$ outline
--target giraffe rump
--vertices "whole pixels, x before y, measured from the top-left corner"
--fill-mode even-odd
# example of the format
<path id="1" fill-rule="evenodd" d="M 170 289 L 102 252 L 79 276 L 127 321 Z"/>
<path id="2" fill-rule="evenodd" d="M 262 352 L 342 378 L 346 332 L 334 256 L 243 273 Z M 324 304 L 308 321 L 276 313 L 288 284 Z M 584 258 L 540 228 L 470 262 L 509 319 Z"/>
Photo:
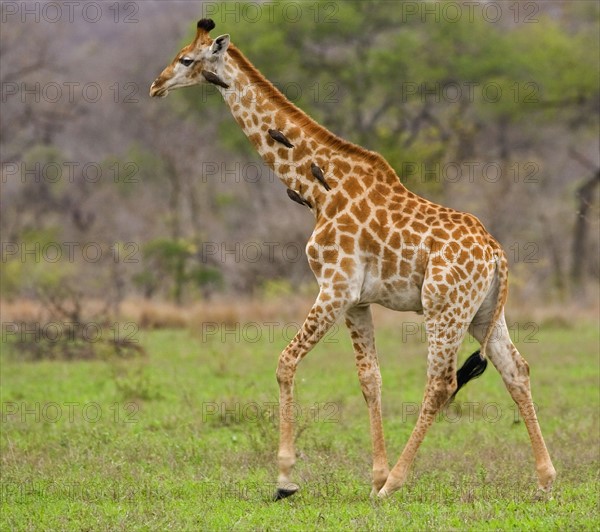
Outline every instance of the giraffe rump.
<path id="1" fill-rule="evenodd" d="M 457 387 L 454 393 L 452 394 L 451 399 L 455 397 L 458 392 L 465 384 L 471 380 L 481 376 L 487 367 L 487 359 L 482 357 L 479 349 L 471 355 L 469 357 L 457 372 Z"/>

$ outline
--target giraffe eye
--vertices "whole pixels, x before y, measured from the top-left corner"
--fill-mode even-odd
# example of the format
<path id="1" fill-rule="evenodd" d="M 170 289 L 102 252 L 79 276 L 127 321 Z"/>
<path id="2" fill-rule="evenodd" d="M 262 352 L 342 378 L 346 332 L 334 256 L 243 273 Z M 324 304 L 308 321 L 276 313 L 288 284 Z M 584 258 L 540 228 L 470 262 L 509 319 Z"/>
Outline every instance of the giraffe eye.
<path id="1" fill-rule="evenodd" d="M 194 60 L 190 58 L 186 57 L 182 57 L 179 61 L 183 66 L 188 67 L 194 62 Z"/>

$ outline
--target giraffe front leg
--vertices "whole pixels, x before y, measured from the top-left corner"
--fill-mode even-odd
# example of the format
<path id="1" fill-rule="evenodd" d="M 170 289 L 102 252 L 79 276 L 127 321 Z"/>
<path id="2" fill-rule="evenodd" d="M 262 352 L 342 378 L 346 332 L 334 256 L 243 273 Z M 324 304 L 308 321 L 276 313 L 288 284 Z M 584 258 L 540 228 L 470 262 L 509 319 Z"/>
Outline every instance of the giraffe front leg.
<path id="1" fill-rule="evenodd" d="M 279 408 L 280 438 L 278 456 L 279 471 L 274 499 L 279 500 L 294 494 L 300 487 L 291 481 L 291 474 L 295 461 L 294 436 L 294 418 L 293 387 L 295 374 L 298 364 L 320 340 L 347 308 L 347 304 L 340 302 L 334 305 L 329 302 L 333 299 L 328 293 L 321 290 L 319 296 L 310 311 L 303 325 L 290 343 L 280 355 L 276 374 L 279 387 Z"/>
<path id="2" fill-rule="evenodd" d="M 295 463 L 294 434 L 293 420 L 291 416 L 293 409 L 293 384 L 297 362 L 293 353 L 289 351 L 289 345 L 280 356 L 277 371 L 277 379 L 279 386 L 279 410 L 280 436 L 278 456 L 278 462 L 279 470 L 275 501 L 289 496 L 296 492 L 299 488 L 297 484 L 291 482 L 290 477 L 292 469 Z"/>
<path id="3" fill-rule="evenodd" d="M 370 306 L 350 308 L 346 314 L 346 324 L 350 332 L 355 354 L 355 360 L 362 392 L 369 409 L 370 427 L 373 459 L 372 486 L 371 496 L 375 496 L 384 485 L 389 474 L 389 469 L 386 452 L 382 422 L 381 403 L 381 378 L 374 340 L 374 331 Z"/>

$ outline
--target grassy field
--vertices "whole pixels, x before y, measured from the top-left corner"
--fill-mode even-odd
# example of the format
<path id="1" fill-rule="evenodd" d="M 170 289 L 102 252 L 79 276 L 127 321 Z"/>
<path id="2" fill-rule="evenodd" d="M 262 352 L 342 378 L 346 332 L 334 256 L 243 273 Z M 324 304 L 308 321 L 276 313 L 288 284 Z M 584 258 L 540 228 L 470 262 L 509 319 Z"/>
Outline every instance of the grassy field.
<path id="1" fill-rule="evenodd" d="M 429 431 L 406 487 L 388 501 L 370 501 L 370 446 L 367 411 L 358 385 L 349 338 L 343 327 L 335 331 L 300 365 L 296 388 L 298 429 L 296 477 L 302 488 L 293 498 L 271 503 L 276 473 L 277 426 L 276 411 L 277 387 L 274 375 L 278 355 L 294 328 L 258 323 L 222 328 L 207 326 L 192 333 L 185 329 L 135 333 L 148 354 L 130 360 L 54 361 L 23 362 L 9 343 L 2 352 L 2 512 L 0 526 L 3 530 L 73 529 L 82 530 L 303 529 L 410 530 L 442 529 L 503 530 L 509 529 L 570 530 L 598 529 L 599 521 L 599 370 L 597 325 L 591 323 L 574 326 L 549 322 L 534 326 L 523 323 L 513 329 L 517 345 L 530 363 L 534 396 L 544 434 L 559 475 L 552 496 L 536 500 L 533 460 L 526 430 L 493 367 L 479 379 L 469 384 Z M 377 338 L 384 383 L 383 398 L 386 439 L 390 461 L 396 460 L 414 425 L 425 379 L 425 347 L 418 324 L 399 321 L 413 318 L 399 315 L 397 325 L 380 327 Z M 460 355 L 461 361 L 477 347 L 466 340 Z"/>

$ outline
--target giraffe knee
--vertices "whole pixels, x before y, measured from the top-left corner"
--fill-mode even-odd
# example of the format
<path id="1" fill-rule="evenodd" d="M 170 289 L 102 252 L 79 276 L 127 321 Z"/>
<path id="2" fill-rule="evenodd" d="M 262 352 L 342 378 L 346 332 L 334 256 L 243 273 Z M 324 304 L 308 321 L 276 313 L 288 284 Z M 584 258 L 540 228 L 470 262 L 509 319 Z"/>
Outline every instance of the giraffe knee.
<path id="1" fill-rule="evenodd" d="M 514 362 L 508 371 L 505 371 L 503 376 L 507 387 L 513 399 L 518 400 L 522 396 L 528 396 L 530 393 L 530 372 L 528 364 L 519 353 L 515 351 L 513 354 L 513 360 Z"/>
<path id="2" fill-rule="evenodd" d="M 528 364 L 525 359 L 521 356 L 519 354 L 519 360 L 517 360 L 517 369 L 520 375 L 525 378 L 529 379 L 530 373 L 530 369 Z"/>
<path id="3" fill-rule="evenodd" d="M 442 399 L 447 398 L 452 395 L 455 391 L 457 386 L 457 380 L 456 371 L 448 368 L 444 376 L 433 380 L 432 383 L 433 384 L 432 388 L 436 396 L 438 396 Z"/>
<path id="4" fill-rule="evenodd" d="M 366 403 L 369 405 L 380 400 L 381 392 L 381 380 L 379 379 L 370 378 L 367 380 L 361 380 L 361 387 L 362 393 Z"/>
<path id="5" fill-rule="evenodd" d="M 359 371 L 359 380 L 363 396 L 367 404 L 372 404 L 380 399 L 382 382 L 380 372 L 378 371 Z"/>
<path id="6" fill-rule="evenodd" d="M 455 374 L 445 379 L 445 381 L 439 392 L 439 398 L 442 407 L 448 401 L 457 389 L 457 381 Z"/>
<path id="7" fill-rule="evenodd" d="M 446 404 L 456 389 L 457 384 L 455 374 L 446 378 L 439 378 L 431 379 L 428 385 L 428 389 L 426 395 L 426 400 L 423 406 L 423 410 L 427 413 L 436 414 L 442 406 Z"/>
<path id="8" fill-rule="evenodd" d="M 509 375 L 511 381 L 516 383 L 520 383 L 529 382 L 530 371 L 528 363 L 526 361 L 515 348 L 511 351 L 512 359 L 512 363 L 510 368 Z"/>
<path id="9" fill-rule="evenodd" d="M 292 385 L 295 371 L 295 363 L 285 352 L 280 356 L 276 372 L 277 381 L 279 385 Z"/>

